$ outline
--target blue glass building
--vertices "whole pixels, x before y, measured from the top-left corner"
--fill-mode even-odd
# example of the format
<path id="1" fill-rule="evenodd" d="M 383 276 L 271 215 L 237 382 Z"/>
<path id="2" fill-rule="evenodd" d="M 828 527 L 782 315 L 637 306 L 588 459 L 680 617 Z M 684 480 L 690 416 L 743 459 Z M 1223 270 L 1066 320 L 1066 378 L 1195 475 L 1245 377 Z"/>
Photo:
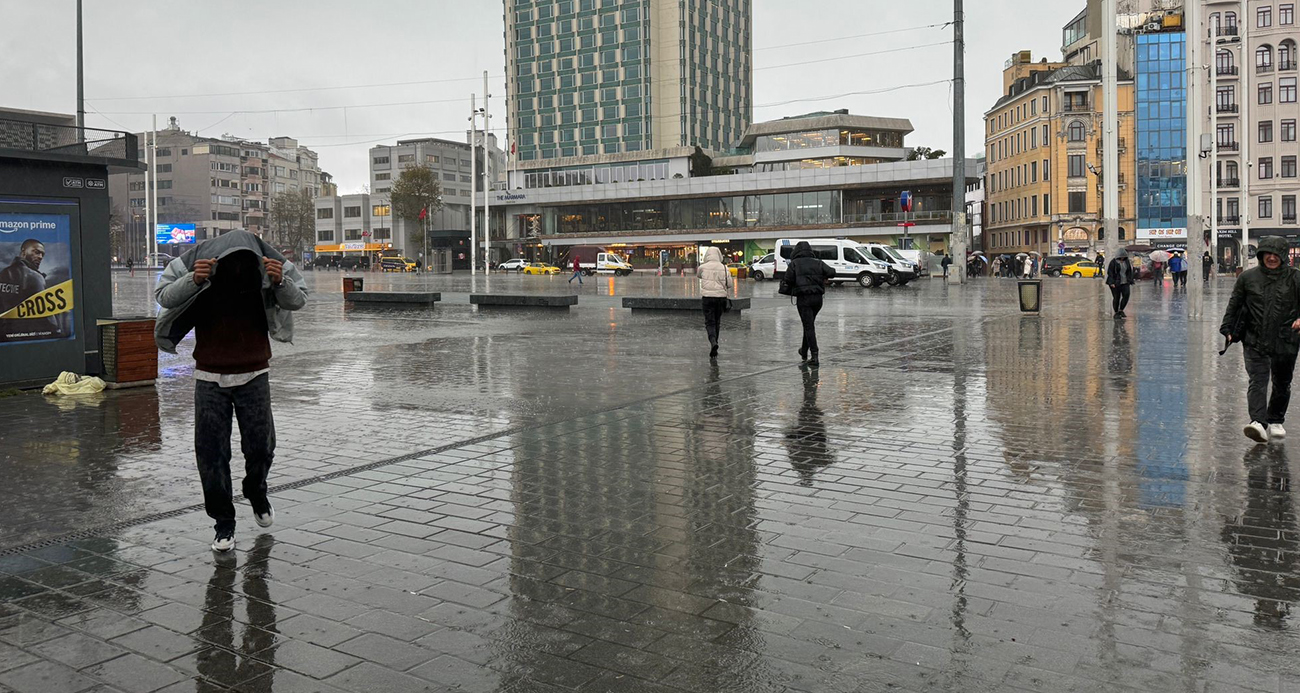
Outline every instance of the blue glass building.
<path id="1" fill-rule="evenodd" d="M 1136 130 L 1137 242 L 1155 245 L 1185 245 L 1187 241 L 1186 120 L 1185 35 L 1181 32 L 1138 34 L 1135 48 L 1136 87 L 1135 94 Z"/>

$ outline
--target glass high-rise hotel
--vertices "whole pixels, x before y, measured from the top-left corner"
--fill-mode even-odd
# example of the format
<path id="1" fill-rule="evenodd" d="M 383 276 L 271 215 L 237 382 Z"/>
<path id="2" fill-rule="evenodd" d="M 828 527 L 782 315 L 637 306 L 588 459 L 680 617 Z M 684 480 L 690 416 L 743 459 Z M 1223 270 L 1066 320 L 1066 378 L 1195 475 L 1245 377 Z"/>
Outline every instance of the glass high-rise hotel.
<path id="1" fill-rule="evenodd" d="M 569 157 L 614 154 L 697 145 L 708 150 L 724 150 L 739 140 L 750 122 L 752 109 L 751 48 L 751 0 L 505 0 L 505 12 L 509 124 L 519 162 Z"/>

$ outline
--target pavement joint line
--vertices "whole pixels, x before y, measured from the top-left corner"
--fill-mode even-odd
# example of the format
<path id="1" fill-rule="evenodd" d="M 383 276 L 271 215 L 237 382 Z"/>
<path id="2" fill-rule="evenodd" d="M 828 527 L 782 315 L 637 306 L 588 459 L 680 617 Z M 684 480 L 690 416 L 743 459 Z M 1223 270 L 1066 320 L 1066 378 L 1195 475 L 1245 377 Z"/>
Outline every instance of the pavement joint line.
<path id="1" fill-rule="evenodd" d="M 277 485 L 268 489 L 269 495 L 291 490 L 444 452 L 495 440 L 503 437 L 575 421 L 571 418 L 527 426 L 518 426 L 479 436 L 331 472 Z M 203 510 L 204 504 L 199 503 L 108 524 L 92 527 L 29 543 L 0 548 L 0 557 L 10 556 L 92 537 L 105 535 Z M 711 382 L 698 384 L 628 402 L 602 413 L 626 410 L 646 403 L 682 395 L 699 389 L 771 374 L 787 368 L 804 368 L 804 363 L 782 363 L 782 364 Z M 902 344 L 951 332 L 957 327 L 950 326 L 878 343 L 843 349 L 827 357 L 827 361 L 866 350 L 885 349 Z M 992 314 L 981 317 L 977 324 L 1026 315 L 1018 310 Z M 1084 297 L 1063 302 L 1067 304 L 1096 299 Z M 900 354 L 884 361 L 891 361 L 905 356 Z M 607 423 L 603 421 L 586 428 L 596 427 Z"/>

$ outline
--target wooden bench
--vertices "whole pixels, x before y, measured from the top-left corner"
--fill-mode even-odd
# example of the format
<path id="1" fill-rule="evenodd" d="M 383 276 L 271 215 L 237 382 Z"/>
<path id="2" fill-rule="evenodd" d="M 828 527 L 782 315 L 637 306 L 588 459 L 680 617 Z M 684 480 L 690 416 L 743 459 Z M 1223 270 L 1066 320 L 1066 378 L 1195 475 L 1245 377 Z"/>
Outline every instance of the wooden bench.
<path id="1" fill-rule="evenodd" d="M 578 295 L 513 294 L 470 294 L 470 303 L 481 307 L 536 307 L 566 309 L 578 303 Z"/>
<path id="2" fill-rule="evenodd" d="M 441 300 L 441 294 L 437 292 L 405 292 L 383 291 L 353 291 L 345 293 L 345 301 L 349 303 L 358 303 L 372 305 L 417 305 L 432 306 Z"/>
<path id="3" fill-rule="evenodd" d="M 702 312 L 702 303 L 700 298 L 674 297 L 623 297 L 622 302 L 623 307 L 631 309 L 635 312 L 639 310 L 662 310 L 693 311 Z M 731 298 L 731 312 L 737 313 L 751 308 L 751 298 Z"/>

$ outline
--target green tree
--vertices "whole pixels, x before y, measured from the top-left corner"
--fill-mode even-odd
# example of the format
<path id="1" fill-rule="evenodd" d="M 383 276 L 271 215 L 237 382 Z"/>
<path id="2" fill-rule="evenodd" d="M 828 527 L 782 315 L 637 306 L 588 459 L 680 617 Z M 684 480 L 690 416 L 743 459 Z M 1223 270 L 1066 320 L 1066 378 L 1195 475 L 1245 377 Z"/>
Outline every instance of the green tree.
<path id="1" fill-rule="evenodd" d="M 946 151 L 923 146 L 921 147 L 915 147 L 909 150 L 906 156 L 906 160 L 911 161 L 920 160 L 924 159 L 929 160 L 938 159 L 946 156 Z"/>
<path id="2" fill-rule="evenodd" d="M 392 187 L 390 195 L 393 218 L 404 220 L 407 224 L 407 241 L 415 247 L 404 250 L 408 253 L 419 252 L 423 249 L 425 240 L 424 235 L 425 220 L 421 219 L 421 214 L 427 210 L 427 215 L 431 217 L 443 207 L 440 182 L 437 174 L 431 167 L 422 164 L 406 168 Z"/>
<path id="3" fill-rule="evenodd" d="M 275 194 L 270 203 L 272 243 L 292 250 L 294 260 L 300 259 L 306 245 L 314 240 L 315 232 L 315 218 L 314 201 L 310 193 L 304 189 L 297 189 Z"/>
<path id="4" fill-rule="evenodd" d="M 125 227 L 119 212 L 115 209 L 110 211 L 108 233 L 111 255 L 121 261 L 126 261 L 128 250 L 126 243 Z"/>

